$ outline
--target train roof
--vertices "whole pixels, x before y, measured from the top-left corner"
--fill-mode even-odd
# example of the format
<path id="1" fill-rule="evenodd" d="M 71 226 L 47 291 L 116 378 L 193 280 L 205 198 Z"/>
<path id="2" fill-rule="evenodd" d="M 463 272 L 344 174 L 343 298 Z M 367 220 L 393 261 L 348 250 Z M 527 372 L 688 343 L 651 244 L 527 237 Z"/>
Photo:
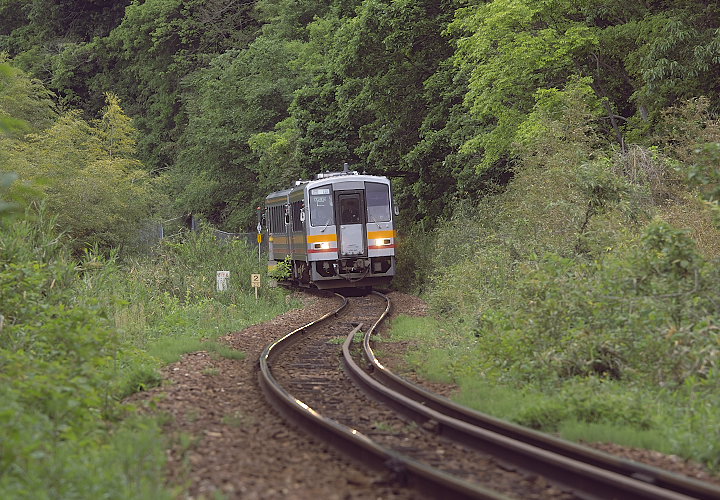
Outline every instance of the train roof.
<path id="1" fill-rule="evenodd" d="M 307 182 L 306 185 L 308 189 L 322 185 L 333 184 L 340 182 L 353 181 L 365 181 L 376 182 L 381 181 L 389 184 L 389 179 L 384 176 L 378 176 L 363 174 L 351 173 L 353 174 L 344 174 L 323 176 L 323 177 Z"/>
<path id="2" fill-rule="evenodd" d="M 302 189 L 311 189 L 319 186 L 349 181 L 359 181 L 380 182 L 389 184 L 390 182 L 388 178 L 384 176 L 379 176 L 363 174 L 359 174 L 356 172 L 341 172 L 337 173 L 332 173 L 318 174 L 319 178 L 309 181 L 296 181 L 296 186 L 271 193 L 266 196 L 266 202 L 280 201 L 281 200 L 285 201 L 290 193 Z"/>
<path id="3" fill-rule="evenodd" d="M 292 188 L 290 188 L 283 190 L 274 192 L 267 195 L 265 199 L 267 204 L 268 201 L 269 202 L 279 199 L 287 200 L 287 196 L 292 190 Z"/>

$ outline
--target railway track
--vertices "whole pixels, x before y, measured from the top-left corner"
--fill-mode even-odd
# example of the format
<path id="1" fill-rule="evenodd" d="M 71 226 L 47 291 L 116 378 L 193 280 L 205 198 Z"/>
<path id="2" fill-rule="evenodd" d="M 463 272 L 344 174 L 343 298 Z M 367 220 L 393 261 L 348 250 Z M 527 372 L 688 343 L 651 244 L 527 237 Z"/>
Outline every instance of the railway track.
<path id="1" fill-rule="evenodd" d="M 367 297 L 350 299 L 339 296 L 336 310 L 288 334 L 265 348 L 260 359 L 260 383 L 267 397 L 282 414 L 315 435 L 323 437 L 347 453 L 373 467 L 387 472 L 387 480 L 408 484 L 429 497 L 478 498 L 689 498 L 720 499 L 720 490 L 715 486 L 600 452 L 496 419 L 458 405 L 394 375 L 379 362 L 371 348 L 371 337 L 390 309 L 389 298 L 375 292 Z"/>

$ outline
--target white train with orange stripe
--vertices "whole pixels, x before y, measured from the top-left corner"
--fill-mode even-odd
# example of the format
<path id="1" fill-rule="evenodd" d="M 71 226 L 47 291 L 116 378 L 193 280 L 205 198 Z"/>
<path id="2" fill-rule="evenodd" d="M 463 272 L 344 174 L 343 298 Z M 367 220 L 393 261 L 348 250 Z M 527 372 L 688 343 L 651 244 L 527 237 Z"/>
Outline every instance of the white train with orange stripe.
<path id="1" fill-rule="evenodd" d="M 395 273 L 395 249 L 396 245 L 395 218 L 397 211 L 393 203 L 390 179 L 380 176 L 363 175 L 347 170 L 347 163 L 343 172 L 317 174 L 314 181 L 298 181 L 292 188 L 272 193 L 266 197 L 264 218 L 269 242 L 269 267 L 275 267 L 289 256 L 292 263 L 292 280 L 302 286 L 314 286 L 321 289 L 348 287 L 368 288 L 388 285 Z"/>

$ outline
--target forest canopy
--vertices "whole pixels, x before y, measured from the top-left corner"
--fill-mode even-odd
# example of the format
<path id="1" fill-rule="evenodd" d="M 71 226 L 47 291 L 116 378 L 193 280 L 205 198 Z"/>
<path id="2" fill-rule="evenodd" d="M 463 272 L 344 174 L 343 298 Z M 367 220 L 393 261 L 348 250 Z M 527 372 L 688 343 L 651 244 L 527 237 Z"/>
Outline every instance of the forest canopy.
<path id="1" fill-rule="evenodd" d="M 540 97 L 573 81 L 585 81 L 588 99 L 597 113 L 591 128 L 603 144 L 623 150 L 631 143 L 653 145 L 667 109 L 690 98 L 707 97 L 711 114 L 717 112 L 720 83 L 720 6 L 704 1 L 669 2 L 497 0 L 490 1 L 448 0 L 233 0 L 151 0 L 115 1 L 1 0 L 0 48 L 13 65 L 35 78 L 34 88 L 12 89 L 19 100 L 3 110 L 3 127 L 16 129 L 24 118 L 35 127 L 47 125 L 48 116 L 19 109 L 44 91 L 59 112 L 79 107 L 85 120 L 96 119 L 108 105 L 106 93 L 116 96 L 138 131 L 138 160 L 149 176 L 165 175 L 176 212 L 201 214 L 225 228 L 240 230 L 254 225 L 254 208 L 266 192 L 321 171 L 335 169 L 345 161 L 366 172 L 395 176 L 399 200 L 406 220 L 430 224 L 449 213 L 452 199 L 476 200 L 502 187 L 513 174 L 518 157 L 518 148 Z"/>

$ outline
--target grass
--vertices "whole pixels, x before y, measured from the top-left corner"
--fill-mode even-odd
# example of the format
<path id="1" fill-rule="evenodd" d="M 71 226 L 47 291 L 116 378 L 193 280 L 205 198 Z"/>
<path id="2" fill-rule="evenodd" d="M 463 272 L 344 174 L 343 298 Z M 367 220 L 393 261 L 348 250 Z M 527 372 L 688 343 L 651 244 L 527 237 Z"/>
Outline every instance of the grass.
<path id="1" fill-rule="evenodd" d="M 438 336 L 444 334 L 443 330 L 440 325 L 439 321 L 431 317 L 415 317 L 402 315 L 392 321 L 392 327 L 390 337 L 384 340 L 392 342 L 406 341 L 427 342 L 435 342 Z"/>
<path id="2" fill-rule="evenodd" d="M 214 343 L 210 343 L 206 343 L 206 348 L 210 351 L 211 355 L 216 355 L 221 357 L 227 359 L 241 360 L 245 358 L 245 353 L 241 351 L 232 348 L 222 343 Z M 209 344 L 209 348 L 207 345 Z"/>
<path id="3" fill-rule="evenodd" d="M 427 318 L 416 318 L 410 321 L 400 318 L 393 325 L 390 341 L 402 339 L 414 345 L 406 358 L 419 374 L 431 381 L 457 384 L 461 390 L 452 398 L 464 405 L 506 420 L 554 434 L 573 441 L 594 442 L 611 442 L 626 446 L 656 450 L 665 453 L 677 454 L 712 466 L 717 457 L 717 439 L 712 437 L 718 435 L 720 403 L 711 399 L 699 404 L 700 395 L 691 390 L 684 394 L 624 384 L 599 378 L 575 378 L 549 386 L 543 384 L 523 383 L 501 383 L 492 378 L 485 379 L 473 373 L 462 375 L 450 353 L 455 350 L 438 348 L 437 336 L 428 336 L 428 328 L 438 322 Z M 409 325 L 414 325 L 411 330 L 404 329 Z M 396 331 L 397 323 L 402 327 Z M 429 347 L 428 341 L 436 346 Z"/>
<path id="4" fill-rule="evenodd" d="M 434 318 L 398 318 L 393 322 L 390 340 L 408 342 L 407 364 L 429 380 L 459 385 L 459 402 L 508 420 L 573 439 L 610 441 L 677 454 L 720 470 L 720 317 L 717 306 L 720 301 L 719 230 L 713 211 L 682 183 L 677 172 L 650 150 L 645 159 L 654 165 L 636 164 L 626 155 L 593 151 L 585 160 L 570 162 L 562 155 L 569 149 L 552 138 L 534 137 L 540 147 L 518 161 L 511 182 L 502 193 L 482 199 L 476 206 L 458 205 L 453 216 L 439 225 L 432 238 L 419 238 L 417 251 L 430 258 L 428 277 L 418 283 L 417 276 L 411 276 L 412 288 L 424 290 Z M 627 175 L 627 165 L 663 173 L 652 181 Z"/>
<path id="5" fill-rule="evenodd" d="M 285 303 L 283 296 L 279 301 L 275 291 L 272 296 L 256 302 L 253 296 L 236 292 L 229 302 L 225 298 L 212 295 L 208 297 L 191 297 L 181 300 L 174 296 L 161 294 L 145 298 L 140 292 L 135 300 L 144 302 L 117 301 L 112 295 L 106 302 L 112 308 L 110 312 L 118 329 L 125 340 L 141 347 L 147 347 L 160 340 L 179 336 L 184 337 L 213 339 L 230 332 L 239 331 L 250 325 L 262 322 L 278 315 L 294 304 Z M 121 288 L 124 284 L 120 283 L 117 288 Z"/>
<path id="6" fill-rule="evenodd" d="M 91 253 L 86 258 L 95 264 L 91 273 L 86 273 L 84 284 L 102 306 L 103 312 L 110 318 L 123 341 L 145 352 L 163 364 L 175 362 L 185 353 L 203 350 L 228 359 L 242 359 L 244 354 L 216 341 L 218 337 L 273 318 L 297 304 L 287 300 L 287 295 L 280 289 L 262 288 L 259 301 L 255 299 L 253 290 L 241 276 L 259 271 L 255 251 L 240 241 L 218 244 L 209 232 L 188 234 L 184 243 L 165 242 L 151 256 L 130 258 L 122 262 Z M 222 292 L 215 291 L 215 275 L 217 269 L 232 269 L 228 290 Z M 146 386 L 158 382 L 147 367 L 136 372 L 148 374 Z M 133 387 L 140 386 L 134 381 Z"/>
<path id="7" fill-rule="evenodd" d="M 159 340 L 150 345 L 147 351 L 150 355 L 166 364 L 172 363 L 178 361 L 184 354 L 203 350 L 203 341 L 195 337 L 185 338 L 178 336 L 179 337 L 168 338 Z"/>
<path id="8" fill-rule="evenodd" d="M 18 480 L 10 470 L 0 478 L 0 490 L 4 498 L 99 498 L 122 499 L 133 498 L 150 500 L 175 498 L 179 492 L 165 486 L 164 481 L 157 479 L 163 477 L 166 459 L 164 453 L 165 439 L 162 435 L 159 423 L 151 417 L 135 417 L 114 425 L 107 433 L 97 434 L 82 441 L 75 439 L 47 443 L 40 449 L 16 462 L 23 470 L 22 480 Z M 27 440 L 25 446 L 32 446 L 32 440 Z"/>
<path id="9" fill-rule="evenodd" d="M 435 318 L 398 318 L 393 322 L 390 340 L 409 342 L 407 362 L 417 373 L 431 380 L 459 385 L 458 401 L 481 411 L 540 430 L 583 441 L 601 440 L 653 449 L 702 462 L 714 470 L 720 469 L 720 363 L 716 354 L 720 339 L 718 248 L 720 233 L 707 213 L 696 216 L 704 207 L 678 195 L 675 210 L 668 201 L 660 208 L 647 204 L 633 213 L 638 187 L 617 188 L 625 181 L 615 179 L 608 185 L 615 190 L 613 201 L 592 199 L 590 203 L 607 203 L 602 212 L 594 215 L 581 235 L 571 229 L 581 227 L 573 214 L 582 208 L 582 196 L 597 196 L 597 191 L 583 191 L 583 171 L 576 179 L 569 165 L 561 172 L 527 171 L 517 175 L 508 191 L 472 210 L 462 210 L 436 232 L 434 245 L 421 251 L 435 256 L 425 294 Z M 590 187 L 605 182 L 600 165 L 594 167 Z M 653 215 L 668 212 L 679 227 Z"/>
<path id="10" fill-rule="evenodd" d="M 168 439 L 162 432 L 162 417 L 136 417 L 134 408 L 121 402 L 125 396 L 160 383 L 159 368 L 188 352 L 207 349 L 212 356 L 243 360 L 244 354 L 218 341 L 218 337 L 275 316 L 293 306 L 281 290 L 262 290 L 262 300 L 256 303 L 252 289 L 238 279 L 226 294 L 214 291 L 215 269 L 234 269 L 240 276 L 257 267 L 257 256 L 243 245 L 220 245 L 203 235 L 188 235 L 187 244 L 163 244 L 154 255 L 121 260 L 115 251 L 105 255 L 95 248 L 76 262 L 53 231 L 53 222 L 41 212 L 7 225 L 0 224 L 0 301 L 5 319 L 0 338 L 0 400 L 4 401 L 0 417 L 4 443 L 0 448 L 0 498 L 66 498 L 151 499 L 176 498 L 183 494 L 162 482 Z M 207 376 L 218 375 L 217 370 L 209 370 Z"/>
<path id="11" fill-rule="evenodd" d="M 589 443 L 615 443 L 626 446 L 639 448 L 656 450 L 665 453 L 673 453 L 673 448 L 669 441 L 655 430 L 641 430 L 602 423 L 591 424 L 584 422 L 570 421 L 563 422 L 558 432 L 561 437 L 574 441 L 581 441 Z"/>
<path id="12" fill-rule="evenodd" d="M 452 383 L 452 375 L 448 367 L 452 365 L 456 350 L 446 347 L 453 342 L 447 340 L 453 335 L 436 319 L 432 317 L 414 317 L 402 315 L 391 322 L 390 336 L 383 340 L 389 342 L 409 342 L 417 348 L 411 348 L 407 357 L 409 367 L 428 379 L 445 383 Z"/>
<path id="13" fill-rule="evenodd" d="M 235 350 L 224 344 L 213 341 L 207 341 L 199 338 L 178 336 L 160 339 L 151 343 L 148 347 L 147 351 L 152 357 L 156 358 L 166 364 L 174 363 L 180 359 L 184 354 L 193 352 L 206 351 L 213 355 L 229 359 L 234 359 L 239 360 L 244 359 L 245 355 L 242 351 Z"/>
<path id="14" fill-rule="evenodd" d="M 325 343 L 330 344 L 343 344 L 347 338 L 347 335 L 342 337 L 335 337 L 330 339 Z M 353 335 L 352 343 L 361 343 L 363 339 L 365 334 L 360 330 Z"/>
<path id="15" fill-rule="evenodd" d="M 390 433 L 395 433 L 397 432 L 393 425 L 389 423 L 380 421 L 375 421 L 372 425 L 373 429 L 379 432 Z"/>

